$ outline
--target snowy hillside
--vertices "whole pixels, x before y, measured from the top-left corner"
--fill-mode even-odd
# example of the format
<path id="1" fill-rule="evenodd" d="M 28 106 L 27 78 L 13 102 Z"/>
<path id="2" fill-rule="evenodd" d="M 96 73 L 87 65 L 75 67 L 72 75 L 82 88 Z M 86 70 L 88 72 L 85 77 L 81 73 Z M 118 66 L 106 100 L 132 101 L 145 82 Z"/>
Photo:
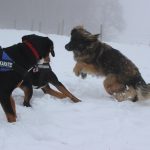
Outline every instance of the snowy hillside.
<path id="1" fill-rule="evenodd" d="M 105 91 L 103 87 L 103 78 L 100 78 L 88 76 L 88 78 L 84 80 L 77 77 L 73 74 L 72 69 L 75 64 L 72 53 L 65 50 L 64 45 L 69 41 L 68 37 L 53 35 L 48 35 L 54 42 L 56 57 L 51 59 L 51 65 L 53 70 L 57 75 L 60 81 L 77 97 L 83 101 L 75 104 L 68 99 L 60 100 L 48 95 L 44 95 L 41 90 L 34 90 L 32 101 L 32 108 L 27 108 L 22 106 L 23 98 L 23 93 L 20 89 L 16 89 L 13 93 L 15 99 L 18 119 L 16 123 L 11 124 L 7 122 L 2 108 L 0 106 L 0 150 L 150 150 L 150 100 L 144 101 L 140 101 L 135 103 L 128 101 L 118 102 L 109 96 Z M 138 66 L 141 73 L 146 82 L 150 82 L 150 68 L 149 64 L 150 54 L 150 47 L 145 45 L 129 45 L 125 44 L 109 43 L 109 44 L 118 49 L 127 56 Z M 4 30 L 0 30 L 0 45 L 4 47 L 12 45 L 21 41 L 22 36 L 31 32 L 26 31 Z"/>

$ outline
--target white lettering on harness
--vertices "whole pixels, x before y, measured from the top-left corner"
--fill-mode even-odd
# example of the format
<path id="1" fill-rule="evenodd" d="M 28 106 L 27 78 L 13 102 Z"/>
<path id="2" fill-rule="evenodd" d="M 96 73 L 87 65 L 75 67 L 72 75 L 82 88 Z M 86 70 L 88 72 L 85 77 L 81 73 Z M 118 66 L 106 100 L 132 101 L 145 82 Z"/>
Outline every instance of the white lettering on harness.
<path id="1" fill-rule="evenodd" d="M 14 63 L 4 61 L 0 61 L 0 67 L 5 67 L 12 68 L 12 64 Z"/>

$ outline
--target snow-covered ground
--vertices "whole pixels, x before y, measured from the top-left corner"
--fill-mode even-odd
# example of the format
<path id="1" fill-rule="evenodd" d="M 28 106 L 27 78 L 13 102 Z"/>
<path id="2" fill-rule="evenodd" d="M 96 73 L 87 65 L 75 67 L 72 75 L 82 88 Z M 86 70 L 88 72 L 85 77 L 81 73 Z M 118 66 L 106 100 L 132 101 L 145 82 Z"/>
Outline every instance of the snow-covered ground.
<path id="1" fill-rule="evenodd" d="M 128 101 L 118 102 L 109 96 L 105 91 L 103 87 L 103 78 L 100 78 L 88 76 L 88 78 L 84 80 L 77 77 L 73 74 L 72 69 L 75 64 L 72 53 L 65 50 L 64 45 L 69 41 L 68 37 L 53 35 L 48 36 L 53 40 L 55 47 L 56 57 L 51 59 L 51 64 L 52 68 L 57 75 L 60 81 L 77 97 L 82 100 L 82 102 L 74 104 L 68 98 L 61 100 L 48 95 L 44 95 L 41 90 L 34 90 L 34 94 L 31 103 L 33 108 L 27 108 L 22 106 L 23 98 L 23 93 L 20 89 L 16 89 L 13 93 L 15 99 L 17 110 L 17 122 L 11 124 L 7 122 L 2 108 L 0 106 L 0 150 L 150 150 L 150 100 L 144 101 L 140 101 L 135 103 Z M 141 73 L 146 82 L 150 82 L 150 68 L 149 64 L 150 56 L 150 47 L 146 45 L 138 45 L 136 44 L 132 45 L 113 43 L 108 43 L 123 52 L 127 56 L 138 66 Z M 20 42 L 23 35 L 32 33 L 28 31 L 0 30 L 0 46 L 5 47 Z"/>

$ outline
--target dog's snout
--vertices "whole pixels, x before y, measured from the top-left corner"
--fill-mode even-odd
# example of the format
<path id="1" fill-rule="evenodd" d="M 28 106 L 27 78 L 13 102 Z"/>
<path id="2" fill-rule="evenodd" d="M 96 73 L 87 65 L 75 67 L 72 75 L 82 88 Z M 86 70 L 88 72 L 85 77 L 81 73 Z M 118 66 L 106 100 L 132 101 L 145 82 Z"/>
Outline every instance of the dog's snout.
<path id="1" fill-rule="evenodd" d="M 70 49 L 69 46 L 70 48 L 69 43 L 65 45 L 65 49 L 70 50 Z"/>

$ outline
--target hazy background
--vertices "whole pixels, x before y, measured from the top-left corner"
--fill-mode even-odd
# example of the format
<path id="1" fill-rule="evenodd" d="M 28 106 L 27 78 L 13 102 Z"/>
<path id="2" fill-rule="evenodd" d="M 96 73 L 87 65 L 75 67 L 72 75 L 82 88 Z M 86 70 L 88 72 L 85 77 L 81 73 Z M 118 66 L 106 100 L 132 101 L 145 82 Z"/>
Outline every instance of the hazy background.
<path id="1" fill-rule="evenodd" d="M 77 25 L 83 25 L 89 30 L 94 33 L 102 33 L 102 40 L 116 40 L 128 42 L 145 42 L 150 43 L 150 23 L 149 19 L 150 5 L 150 0 L 0 0 L 0 28 L 22 29 L 35 31 L 39 31 L 45 33 L 49 33 L 69 35 L 72 28 Z"/>
<path id="2" fill-rule="evenodd" d="M 150 46 L 150 21 L 149 17 L 150 13 L 150 0 L 120 0 L 123 10 L 123 16 L 126 23 L 126 27 L 123 33 L 122 32 L 123 36 L 121 38 L 125 40 L 125 41 L 143 43 L 148 43 Z"/>

